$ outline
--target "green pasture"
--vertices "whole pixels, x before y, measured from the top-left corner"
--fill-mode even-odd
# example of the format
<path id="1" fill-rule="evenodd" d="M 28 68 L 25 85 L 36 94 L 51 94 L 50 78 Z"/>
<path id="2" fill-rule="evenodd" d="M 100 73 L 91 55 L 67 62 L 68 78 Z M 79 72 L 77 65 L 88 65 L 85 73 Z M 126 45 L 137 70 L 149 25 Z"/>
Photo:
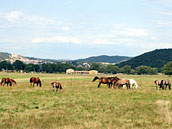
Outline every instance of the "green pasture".
<path id="1" fill-rule="evenodd" d="M 5 77 L 9 77 L 15 79 L 18 84 L 11 87 L 0 87 L 0 128 L 5 129 L 69 129 L 133 129 L 166 129 L 172 127 L 172 90 L 156 90 L 155 86 L 153 82 L 157 79 L 168 79 L 172 81 L 172 78 L 164 75 L 139 75 L 98 75 L 101 76 L 117 76 L 120 78 L 132 78 L 136 80 L 139 86 L 139 90 L 131 89 L 130 90 L 124 89 L 110 89 L 106 87 L 108 86 L 103 84 L 97 89 L 98 81 L 92 83 L 93 75 L 76 75 L 54 74 L 37 74 L 21 73 L 23 74 L 15 73 L 0 73 L 0 78 Z M 29 78 L 33 76 L 38 77 L 42 80 L 43 87 L 32 87 L 29 83 Z M 63 87 L 63 92 L 53 93 L 50 83 L 53 81 L 60 81 Z"/>

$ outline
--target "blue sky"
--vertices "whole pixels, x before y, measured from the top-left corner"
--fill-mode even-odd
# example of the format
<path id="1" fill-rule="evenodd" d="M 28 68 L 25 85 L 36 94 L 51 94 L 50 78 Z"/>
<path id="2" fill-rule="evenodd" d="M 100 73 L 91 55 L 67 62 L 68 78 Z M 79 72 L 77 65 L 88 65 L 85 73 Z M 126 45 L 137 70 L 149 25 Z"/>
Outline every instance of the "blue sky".
<path id="1" fill-rule="evenodd" d="M 136 56 L 143 53 L 156 49 L 165 48 L 172 48 L 172 0 L 94 0 L 87 0 L 83 1 L 79 0 L 0 0 L 0 44 L 1 52 L 8 52 L 27 56 L 56 59 L 77 59 L 91 56 L 106 55 Z"/>

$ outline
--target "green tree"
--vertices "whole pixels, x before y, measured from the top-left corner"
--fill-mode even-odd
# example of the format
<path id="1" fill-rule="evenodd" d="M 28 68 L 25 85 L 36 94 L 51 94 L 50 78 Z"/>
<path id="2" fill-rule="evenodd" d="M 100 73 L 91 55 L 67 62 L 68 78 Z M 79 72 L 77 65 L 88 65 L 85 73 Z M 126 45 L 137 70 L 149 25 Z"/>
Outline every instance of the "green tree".
<path id="1" fill-rule="evenodd" d="M 72 69 L 76 69 L 76 67 L 74 65 L 66 63 L 57 63 L 55 64 L 42 64 L 41 69 L 42 72 L 51 73 L 57 73 L 57 72 L 61 73 L 67 71 L 65 70 L 71 68 Z"/>
<path id="2" fill-rule="evenodd" d="M 16 60 L 13 64 L 14 69 L 17 70 L 24 70 L 25 68 L 25 64 L 22 62 L 18 60 Z"/>
<path id="3" fill-rule="evenodd" d="M 153 68 L 149 66 L 139 66 L 137 67 L 136 68 L 136 73 L 140 75 L 141 74 L 152 74 L 150 75 L 154 74 L 157 74 L 158 71 L 157 68 Z"/>
<path id="4" fill-rule="evenodd" d="M 172 75 L 172 61 L 169 62 L 163 66 L 162 71 L 164 74 L 168 75 Z"/>
<path id="5" fill-rule="evenodd" d="M 90 69 L 90 70 L 94 70 L 101 71 L 99 69 L 101 65 L 99 64 L 101 63 L 92 63 Z"/>
<path id="6" fill-rule="evenodd" d="M 26 64 L 25 67 L 25 71 L 28 72 L 40 72 L 40 66 L 39 65 L 31 64 Z"/>
<path id="7" fill-rule="evenodd" d="M 80 66 L 75 69 L 79 71 L 84 71 L 85 69 L 86 68 Z"/>
<path id="8" fill-rule="evenodd" d="M 148 74 L 150 75 L 154 75 L 158 73 L 158 69 L 157 68 L 153 68 L 151 66 L 148 70 Z"/>
<path id="9" fill-rule="evenodd" d="M 143 74 L 147 74 L 148 72 L 148 66 L 140 66 L 136 67 L 136 73 L 140 75 Z"/>
<path id="10" fill-rule="evenodd" d="M 1 61 L 3 62 L 0 62 L 0 70 L 4 70 L 2 69 L 7 70 L 12 70 L 13 68 L 10 62 L 5 61 Z"/>
<path id="11" fill-rule="evenodd" d="M 125 65 L 124 67 L 120 68 L 120 72 L 123 73 L 130 74 L 131 72 L 131 66 L 129 65 Z"/>
<path id="12" fill-rule="evenodd" d="M 107 72 L 106 69 L 107 65 L 105 64 L 101 64 L 99 68 L 99 72 L 102 73 L 106 73 Z"/>
<path id="13" fill-rule="evenodd" d="M 107 64 L 106 71 L 108 73 L 110 73 L 115 74 L 119 72 L 119 67 L 111 64 L 109 64 L 108 66 Z"/>

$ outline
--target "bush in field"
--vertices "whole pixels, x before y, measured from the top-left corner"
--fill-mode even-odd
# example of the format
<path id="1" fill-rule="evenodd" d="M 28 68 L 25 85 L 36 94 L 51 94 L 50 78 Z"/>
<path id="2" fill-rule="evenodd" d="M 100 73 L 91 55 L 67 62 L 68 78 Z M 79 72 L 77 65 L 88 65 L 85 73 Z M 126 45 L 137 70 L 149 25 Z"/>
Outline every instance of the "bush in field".
<path id="1" fill-rule="evenodd" d="M 167 75 L 172 75 L 172 61 L 168 62 L 167 65 L 166 63 L 162 69 L 162 72 Z"/>

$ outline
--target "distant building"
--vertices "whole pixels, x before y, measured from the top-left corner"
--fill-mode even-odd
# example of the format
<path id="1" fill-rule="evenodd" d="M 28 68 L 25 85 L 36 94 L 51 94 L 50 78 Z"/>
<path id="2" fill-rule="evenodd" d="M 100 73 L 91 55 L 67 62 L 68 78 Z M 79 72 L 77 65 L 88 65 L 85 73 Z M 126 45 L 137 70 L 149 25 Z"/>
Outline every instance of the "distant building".
<path id="1" fill-rule="evenodd" d="M 73 73 L 80 74 L 89 74 L 89 71 L 76 71 Z"/>
<path id="2" fill-rule="evenodd" d="M 88 71 L 76 71 L 73 69 L 67 69 L 66 72 L 66 74 L 75 74 L 73 73 L 78 74 L 93 74 L 91 75 L 95 74 L 98 74 L 98 71 L 94 70 Z"/>
<path id="3" fill-rule="evenodd" d="M 88 73 L 93 75 L 94 74 L 98 74 L 98 71 L 94 70 L 90 70 L 92 71 L 88 71 L 90 72 Z"/>
<path id="4" fill-rule="evenodd" d="M 66 72 L 66 74 L 73 74 L 75 72 L 74 69 L 67 69 Z"/>

